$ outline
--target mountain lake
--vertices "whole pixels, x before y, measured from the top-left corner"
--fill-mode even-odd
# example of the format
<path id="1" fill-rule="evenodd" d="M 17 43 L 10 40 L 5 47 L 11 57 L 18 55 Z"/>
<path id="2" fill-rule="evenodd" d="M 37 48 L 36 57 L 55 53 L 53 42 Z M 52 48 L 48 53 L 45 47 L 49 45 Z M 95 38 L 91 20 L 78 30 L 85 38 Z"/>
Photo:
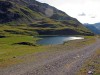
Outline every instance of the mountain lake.
<path id="1" fill-rule="evenodd" d="M 75 40 L 84 39 L 84 37 L 80 37 L 72 36 L 41 36 L 38 38 L 42 38 L 36 42 L 38 43 L 36 44 L 43 45 L 52 45 L 63 44 L 63 43 L 71 40 Z"/>

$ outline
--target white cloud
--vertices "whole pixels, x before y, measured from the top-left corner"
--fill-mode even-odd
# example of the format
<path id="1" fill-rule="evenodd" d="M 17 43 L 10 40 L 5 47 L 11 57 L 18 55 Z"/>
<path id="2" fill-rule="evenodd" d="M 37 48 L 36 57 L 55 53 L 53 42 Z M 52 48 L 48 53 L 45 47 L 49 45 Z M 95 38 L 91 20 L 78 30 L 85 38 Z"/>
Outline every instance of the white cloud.
<path id="1" fill-rule="evenodd" d="M 78 19 L 80 22 L 85 23 L 93 23 L 100 22 L 100 0 L 38 0 L 38 1 L 50 4 L 50 5 L 54 6 L 59 9 L 66 12 L 67 14 Z M 87 15 L 83 17 L 84 16 L 79 16 L 80 13 L 84 13 L 83 12 Z M 95 17 L 96 18 L 91 18 L 91 17 Z"/>

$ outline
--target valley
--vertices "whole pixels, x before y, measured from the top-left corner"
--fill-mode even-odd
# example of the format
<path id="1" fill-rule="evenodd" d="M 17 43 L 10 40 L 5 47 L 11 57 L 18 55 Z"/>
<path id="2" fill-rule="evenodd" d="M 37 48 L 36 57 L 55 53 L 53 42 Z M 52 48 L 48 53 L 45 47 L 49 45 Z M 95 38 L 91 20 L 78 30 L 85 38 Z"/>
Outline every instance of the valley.
<path id="1" fill-rule="evenodd" d="M 77 19 L 70 16 L 64 12 L 48 4 L 39 2 L 40 1 L 32 0 L 0 0 L 0 75 L 80 75 L 85 74 L 87 75 L 89 70 L 87 69 L 91 66 L 83 68 L 85 64 L 85 67 L 88 63 L 88 59 L 92 59 L 90 63 L 99 55 L 100 44 L 100 40 L 99 35 L 95 35 L 95 33 L 90 30 L 77 20 Z M 47 39 L 46 41 L 50 41 L 57 44 L 51 44 L 43 45 L 36 42 L 40 40 L 42 36 L 48 37 L 53 36 L 58 36 L 60 37 L 56 37 L 51 41 Z M 68 36 L 76 38 L 77 37 L 78 38 L 82 37 L 84 39 L 78 39 L 74 40 L 68 39 Z M 99 75 L 99 72 L 96 66 L 95 70 L 97 72 L 92 72 L 96 75 Z M 91 55 L 95 55 L 94 59 L 93 60 Z M 98 54 L 93 54 L 97 51 Z M 63 41 L 59 43 L 57 43 L 59 41 Z"/>

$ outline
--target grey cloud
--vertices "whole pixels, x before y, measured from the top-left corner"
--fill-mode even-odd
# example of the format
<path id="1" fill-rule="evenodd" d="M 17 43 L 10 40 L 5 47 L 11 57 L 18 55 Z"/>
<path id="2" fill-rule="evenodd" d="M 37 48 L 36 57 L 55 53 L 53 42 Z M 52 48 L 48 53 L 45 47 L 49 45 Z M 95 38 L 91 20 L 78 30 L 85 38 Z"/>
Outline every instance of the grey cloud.
<path id="1" fill-rule="evenodd" d="M 78 16 L 86 16 L 86 14 L 84 13 L 80 13 L 82 14 L 78 14 Z"/>
<path id="2" fill-rule="evenodd" d="M 93 18 L 97 18 L 94 16 L 90 17 Z"/>

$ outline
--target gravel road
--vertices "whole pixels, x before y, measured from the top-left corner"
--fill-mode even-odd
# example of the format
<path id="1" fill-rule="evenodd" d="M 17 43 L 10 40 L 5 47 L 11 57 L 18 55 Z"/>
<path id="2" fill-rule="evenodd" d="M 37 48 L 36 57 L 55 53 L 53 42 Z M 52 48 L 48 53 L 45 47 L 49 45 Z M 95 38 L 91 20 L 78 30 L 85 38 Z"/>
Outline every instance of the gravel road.
<path id="1" fill-rule="evenodd" d="M 76 75 L 76 72 L 80 69 L 82 65 L 85 61 L 88 58 L 93 54 L 96 49 L 100 48 L 100 40 L 97 40 L 97 42 L 91 45 L 85 47 L 81 49 L 73 50 L 69 51 L 65 51 L 52 54 L 47 53 L 43 53 L 39 55 L 40 57 L 44 55 L 48 56 L 47 58 L 43 58 L 39 59 L 37 57 L 38 61 L 33 61 L 35 62 L 21 64 L 8 68 L 4 69 L 0 69 L 0 75 Z M 29 60 L 31 58 L 30 56 Z"/>

